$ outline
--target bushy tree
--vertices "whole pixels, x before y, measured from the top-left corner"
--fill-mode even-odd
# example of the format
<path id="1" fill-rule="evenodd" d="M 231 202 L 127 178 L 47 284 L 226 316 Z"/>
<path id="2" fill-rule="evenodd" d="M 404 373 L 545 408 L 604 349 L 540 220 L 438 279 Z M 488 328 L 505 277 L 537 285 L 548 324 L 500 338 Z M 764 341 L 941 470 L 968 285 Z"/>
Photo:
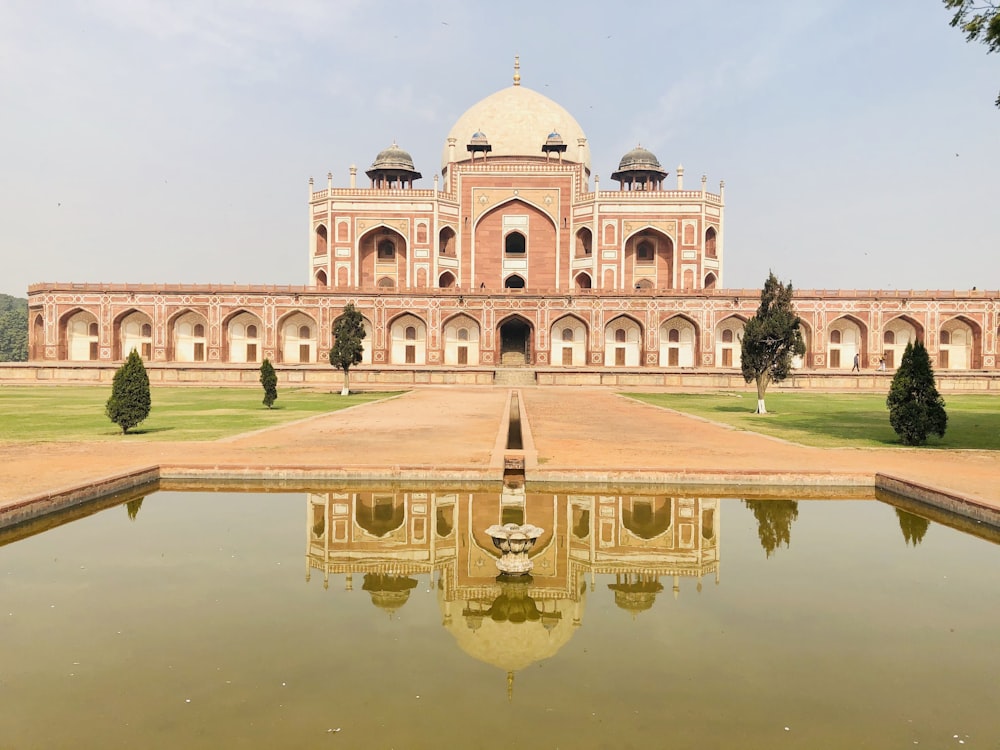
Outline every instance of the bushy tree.
<path id="1" fill-rule="evenodd" d="M 341 395 L 349 395 L 349 368 L 361 362 L 363 353 L 363 340 L 366 335 L 364 330 L 362 317 L 352 303 L 348 303 L 344 308 L 341 316 L 335 321 L 333 329 L 334 343 L 329 354 L 329 360 L 331 365 L 344 371 L 344 382 Z"/>
<path id="2" fill-rule="evenodd" d="M 28 357 L 28 323 L 27 300 L 0 293 L 0 362 L 11 362 L 26 361 Z"/>
<path id="3" fill-rule="evenodd" d="M 113 379 L 112 393 L 106 404 L 106 414 L 113 422 L 121 427 L 123 434 L 143 421 L 150 414 L 151 402 L 149 379 L 142 360 L 138 353 L 133 349 L 124 363 L 117 371 Z"/>
<path id="4" fill-rule="evenodd" d="M 1000 51 L 1000 4 L 991 0 L 943 0 L 945 7 L 954 12 L 950 23 L 952 27 L 959 28 L 965 33 L 967 41 L 971 42 L 976 41 L 986 45 L 988 54 Z M 1000 94 L 994 104 L 1000 108 Z"/>
<path id="5" fill-rule="evenodd" d="M 771 271 L 762 290 L 760 304 L 756 313 L 745 325 L 741 342 L 741 367 L 745 382 L 757 381 L 757 413 L 766 414 L 764 397 L 769 383 L 783 381 L 791 371 L 793 356 L 805 354 L 805 347 L 800 328 L 800 319 L 795 313 L 792 303 L 793 292 L 791 282 L 784 286 Z"/>
<path id="6" fill-rule="evenodd" d="M 918 340 L 907 344 L 899 366 L 893 378 L 887 399 L 890 424 L 905 445 L 922 445 L 930 434 L 934 433 L 941 437 L 945 434 L 947 419 L 944 401 L 936 389 L 935 380 L 927 351 L 922 342 Z"/>
<path id="7" fill-rule="evenodd" d="M 263 388 L 264 392 L 263 404 L 270 409 L 278 396 L 277 391 L 277 376 L 273 367 L 268 358 L 264 358 L 260 368 L 260 382 Z"/>

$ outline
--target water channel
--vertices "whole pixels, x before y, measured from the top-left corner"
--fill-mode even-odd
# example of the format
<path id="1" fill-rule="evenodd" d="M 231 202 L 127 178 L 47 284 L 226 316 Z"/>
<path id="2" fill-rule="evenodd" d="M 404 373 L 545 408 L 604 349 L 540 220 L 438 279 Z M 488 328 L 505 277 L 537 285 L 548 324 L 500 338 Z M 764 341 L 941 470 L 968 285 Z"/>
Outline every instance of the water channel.
<path id="1" fill-rule="evenodd" d="M 0 532 L 0 748 L 507 748 L 803 748 L 1000 747 L 1000 533 L 971 525 L 960 529 L 908 509 L 869 499 L 738 498 L 497 489 L 330 489 L 308 492 L 160 491 L 117 498 L 74 514 Z M 484 529 L 498 523 L 531 523 L 545 530 L 532 550 L 532 574 L 517 582 L 497 581 L 496 553 Z"/>

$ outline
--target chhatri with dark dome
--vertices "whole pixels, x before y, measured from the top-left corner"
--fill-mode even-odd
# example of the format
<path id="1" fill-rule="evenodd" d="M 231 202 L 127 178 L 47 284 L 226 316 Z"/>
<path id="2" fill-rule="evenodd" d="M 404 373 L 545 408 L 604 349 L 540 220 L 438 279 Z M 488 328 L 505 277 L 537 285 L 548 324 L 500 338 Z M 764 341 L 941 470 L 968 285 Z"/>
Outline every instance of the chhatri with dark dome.
<path id="1" fill-rule="evenodd" d="M 378 154 L 371 167 L 366 173 L 371 180 L 371 188 L 378 188 L 413 187 L 413 182 L 423 176 L 415 168 L 411 155 L 393 142 L 391 146 Z"/>
<path id="2" fill-rule="evenodd" d="M 660 158 L 678 156 L 638 145 L 623 155 L 616 171 L 605 165 L 615 189 L 602 188 L 586 134 L 574 116 L 555 101 L 523 85 L 516 59 L 513 82 L 469 107 L 444 136 L 440 170 L 427 181 L 417 168 L 434 155 L 412 156 L 395 142 L 377 155 L 366 172 L 371 185 L 358 187 L 356 166 L 341 165 L 348 185 L 336 185 L 331 171 L 324 186 L 308 181 L 308 233 L 303 284 L 295 287 L 166 285 L 36 284 L 29 289 L 30 359 L 50 367 L 37 377 L 57 379 L 89 366 L 104 380 L 133 348 L 142 355 L 153 378 L 256 382 L 256 367 L 267 357 L 290 382 L 316 382 L 337 377 L 327 364 L 335 319 L 349 301 L 362 313 L 365 332 L 363 361 L 351 375 L 359 383 L 541 383 L 741 386 L 740 336 L 759 299 L 759 289 L 725 289 L 726 199 L 722 180 L 710 189 L 707 176 L 685 187 L 683 167 L 677 166 L 671 186 Z M 942 389 L 953 372 L 955 388 L 997 373 L 998 308 L 995 293 L 885 290 L 860 291 L 795 290 L 808 352 L 796 362 L 798 386 L 854 387 L 850 371 L 856 355 L 869 373 L 883 359 L 889 375 L 910 341 L 922 340 L 934 358 Z M 656 132 L 643 139 L 656 144 Z"/>
<path id="3" fill-rule="evenodd" d="M 662 190 L 663 182 L 669 173 L 663 169 L 659 161 L 653 153 L 639 145 L 624 155 L 620 161 L 618 170 L 611 175 L 612 179 L 619 182 L 622 190 L 628 189 L 633 190 L 639 189 L 646 190 Z"/>

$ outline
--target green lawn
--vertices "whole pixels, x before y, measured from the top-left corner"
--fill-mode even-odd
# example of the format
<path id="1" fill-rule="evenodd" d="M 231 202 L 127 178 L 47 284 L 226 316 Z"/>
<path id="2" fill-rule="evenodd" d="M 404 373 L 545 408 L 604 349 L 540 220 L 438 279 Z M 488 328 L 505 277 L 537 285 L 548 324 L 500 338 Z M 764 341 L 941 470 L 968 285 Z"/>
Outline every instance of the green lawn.
<path id="1" fill-rule="evenodd" d="M 630 393 L 624 395 L 655 405 L 672 409 L 730 425 L 739 429 L 757 432 L 802 444 L 824 447 L 881 447 L 902 445 L 889 423 L 884 394 L 842 394 L 806 392 L 770 393 L 766 396 L 767 415 L 752 413 L 756 407 L 756 391 L 746 393 L 724 392 L 705 394 L 665 393 Z M 931 448 L 1000 450 L 1000 395 L 945 395 L 948 424 L 944 438 L 929 437 L 926 446 Z"/>
<path id="2" fill-rule="evenodd" d="M 87 386 L 18 386 L 0 387 L 0 440 L 37 441 L 104 440 L 210 440 L 268 427 L 385 398 L 396 394 L 387 392 L 356 393 L 342 398 L 338 390 L 327 393 L 304 389 L 280 389 L 273 409 L 263 407 L 263 389 L 245 388 L 151 387 L 152 407 L 149 418 L 125 435 L 104 415 L 104 406 L 112 390 L 109 385 L 105 387 Z"/>

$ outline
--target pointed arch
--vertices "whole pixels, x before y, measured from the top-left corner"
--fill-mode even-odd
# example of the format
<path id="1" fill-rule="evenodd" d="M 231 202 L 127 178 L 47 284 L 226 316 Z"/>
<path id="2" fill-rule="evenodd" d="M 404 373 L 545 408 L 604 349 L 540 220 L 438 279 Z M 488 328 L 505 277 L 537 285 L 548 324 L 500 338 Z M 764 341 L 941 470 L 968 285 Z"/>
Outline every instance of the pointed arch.
<path id="1" fill-rule="evenodd" d="M 444 271 L 439 275 L 438 286 L 440 288 L 453 288 L 456 284 L 456 276 L 450 271 Z"/>
<path id="2" fill-rule="evenodd" d="M 427 328 L 425 321 L 412 313 L 403 313 L 392 319 L 388 325 L 391 343 L 390 352 L 390 363 L 394 364 L 417 365 L 422 365 L 426 362 Z"/>
<path id="3" fill-rule="evenodd" d="M 33 318 L 32 325 L 30 333 L 31 337 L 31 348 L 29 360 L 40 360 L 44 358 L 45 354 L 45 331 L 44 318 L 41 313 L 36 313 Z"/>
<path id="4" fill-rule="evenodd" d="M 168 320 L 168 360 L 179 362 L 204 362 L 207 358 L 207 342 L 208 322 L 205 314 L 197 309 L 185 308 L 175 312 Z"/>
<path id="5" fill-rule="evenodd" d="M 626 274 L 630 281 L 630 286 L 636 287 L 647 282 L 651 288 L 666 289 L 673 288 L 676 261 L 675 252 L 675 241 L 670 235 L 650 225 L 645 225 L 627 235 L 623 244 L 624 248 Z"/>
<path id="6" fill-rule="evenodd" d="M 717 230 L 714 226 L 710 226 L 706 229 L 705 236 L 705 256 L 709 258 L 717 258 Z"/>
<path id="7" fill-rule="evenodd" d="M 980 369 L 982 365 L 982 329 L 976 321 L 964 315 L 957 315 L 942 322 L 939 329 L 938 368 L 951 370 Z"/>
<path id="8" fill-rule="evenodd" d="M 59 322 L 59 332 L 60 350 L 65 353 L 64 359 L 71 361 L 96 361 L 99 357 L 99 325 L 97 315 L 89 310 L 78 306 L 64 313 Z"/>
<path id="9" fill-rule="evenodd" d="M 258 363 L 262 361 L 264 330 L 262 320 L 258 315 L 242 308 L 233 311 L 222 320 L 223 335 L 222 339 L 222 361 L 236 363 Z"/>
<path id="10" fill-rule="evenodd" d="M 470 316 L 464 313 L 457 313 L 443 322 L 442 326 L 444 345 L 444 364 L 460 366 L 467 365 L 478 365 L 480 353 L 480 324 Z"/>
<path id="11" fill-rule="evenodd" d="M 314 234 L 314 255 L 319 256 L 324 256 L 328 254 L 328 231 L 326 226 L 322 222 L 316 226 Z"/>
<path id="12" fill-rule="evenodd" d="M 741 369 L 741 337 L 747 319 L 737 314 L 732 314 L 719 321 L 715 328 L 715 359 L 717 367 Z"/>
<path id="13" fill-rule="evenodd" d="M 652 540 L 667 533 L 672 525 L 672 498 L 663 497 L 639 496 L 623 498 L 622 503 L 622 525 L 627 532 L 634 537 L 646 541 Z"/>
<path id="14" fill-rule="evenodd" d="M 315 286 L 322 288 L 328 287 L 328 278 L 325 269 L 318 269 L 315 274 L 314 281 L 315 279 Z"/>
<path id="15" fill-rule="evenodd" d="M 117 316 L 113 321 L 113 359 L 120 361 L 126 359 L 132 350 L 136 351 L 144 361 L 149 361 L 152 357 L 152 318 L 146 313 L 136 308 L 130 308 Z"/>
<path id="16" fill-rule="evenodd" d="M 504 288 L 509 289 L 524 289 L 526 285 L 525 279 L 520 275 L 516 273 L 512 273 L 504 279 Z"/>
<path id="17" fill-rule="evenodd" d="M 867 350 L 868 330 L 867 325 L 861 320 L 852 315 L 846 314 L 836 318 L 827 325 L 827 369 L 852 369 L 855 355 L 858 356 L 860 368 L 868 367 L 868 354 Z"/>
<path id="18" fill-rule="evenodd" d="M 450 226 L 444 226 L 440 231 L 438 236 L 439 240 L 439 255 L 445 257 L 453 258 L 457 257 L 457 237 L 455 229 Z"/>
<path id="19" fill-rule="evenodd" d="M 516 313 L 507 316 L 497 322 L 495 330 L 497 339 L 496 343 L 500 356 L 500 364 L 510 366 L 519 366 L 531 364 L 534 358 L 534 324 L 527 318 Z"/>
<path id="20" fill-rule="evenodd" d="M 404 235 L 384 222 L 380 222 L 368 228 L 359 236 L 357 240 L 360 286 L 369 288 L 377 286 L 383 288 L 389 287 L 386 279 L 391 280 L 393 287 L 403 287 L 408 285 L 407 273 L 409 254 L 408 244 Z"/>
<path id="21" fill-rule="evenodd" d="M 299 310 L 293 310 L 285 314 L 277 321 L 278 343 L 277 352 L 282 363 L 287 364 L 309 364 L 317 361 L 318 345 L 318 328 L 316 320 L 310 315 Z"/>
<path id="22" fill-rule="evenodd" d="M 478 230 L 479 226 L 488 219 L 497 215 L 510 214 L 509 207 L 515 204 L 523 205 L 525 210 L 533 211 L 542 215 L 554 228 L 556 225 L 556 219 L 549 209 L 521 195 L 514 195 L 501 200 L 489 209 L 476 218 L 473 223 L 473 229 Z"/>
<path id="23" fill-rule="evenodd" d="M 587 345 L 589 334 L 589 327 L 583 319 L 573 313 L 561 316 L 551 324 L 549 335 L 550 351 L 550 364 L 554 366 L 585 366 L 587 362 Z"/>
<path id="24" fill-rule="evenodd" d="M 661 367 L 694 367 L 697 363 L 697 354 L 700 350 L 700 329 L 696 322 L 688 316 L 681 314 L 676 314 L 661 322 L 659 333 L 659 363 Z"/>
<path id="25" fill-rule="evenodd" d="M 814 350 L 813 349 L 813 331 L 811 325 L 800 317 L 799 321 L 801 334 L 806 350 L 802 356 L 792 356 L 792 369 L 801 369 L 807 366 L 812 366 Z"/>
<path id="26" fill-rule="evenodd" d="M 575 242 L 574 257 L 579 258 L 592 257 L 593 238 L 591 230 L 587 227 L 582 227 L 575 233 Z"/>
<path id="27" fill-rule="evenodd" d="M 893 369 L 899 365 L 907 344 L 919 340 L 924 341 L 924 328 L 917 320 L 907 315 L 900 314 L 886 321 L 882 327 L 881 345 L 880 352 L 886 368 Z"/>
<path id="28" fill-rule="evenodd" d="M 604 331 L 604 366 L 625 366 L 635 367 L 640 365 L 642 358 L 643 327 L 639 321 L 626 314 L 621 314 L 609 321 L 606 325 Z"/>
<path id="29" fill-rule="evenodd" d="M 593 285 L 592 279 L 589 273 L 584 271 L 577 274 L 574 279 L 574 284 L 577 289 L 591 289 Z"/>

